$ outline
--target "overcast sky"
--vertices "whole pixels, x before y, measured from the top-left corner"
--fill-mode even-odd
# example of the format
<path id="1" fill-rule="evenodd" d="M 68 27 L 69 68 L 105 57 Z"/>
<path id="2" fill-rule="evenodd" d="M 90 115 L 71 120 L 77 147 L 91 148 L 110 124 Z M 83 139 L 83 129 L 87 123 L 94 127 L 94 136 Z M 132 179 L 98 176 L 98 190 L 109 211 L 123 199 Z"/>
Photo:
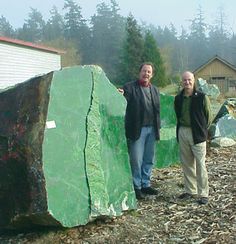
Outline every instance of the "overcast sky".
<path id="1" fill-rule="evenodd" d="M 143 0 L 116 0 L 120 7 L 120 14 L 126 17 L 131 12 L 138 21 L 144 21 L 149 24 L 153 24 L 160 27 L 169 26 L 171 22 L 179 30 L 181 29 L 181 25 L 188 29 L 189 23 L 188 19 L 193 19 L 196 15 L 197 10 L 200 4 L 201 6 L 205 17 L 205 21 L 209 24 L 213 24 L 220 7 L 225 14 L 228 28 L 236 33 L 236 0 Z M 49 16 L 49 12 L 54 5 L 58 8 L 59 12 L 63 13 L 62 9 L 64 4 L 64 0 L 0 0 L 0 15 L 3 15 L 10 23 L 15 28 L 22 27 L 25 19 L 28 19 L 28 15 L 30 11 L 30 7 L 35 8 L 43 14 L 44 20 L 47 20 Z M 93 15 L 96 11 L 96 5 L 101 2 L 110 3 L 110 0 L 74 0 L 82 9 L 82 14 L 85 19 L 87 19 Z"/>

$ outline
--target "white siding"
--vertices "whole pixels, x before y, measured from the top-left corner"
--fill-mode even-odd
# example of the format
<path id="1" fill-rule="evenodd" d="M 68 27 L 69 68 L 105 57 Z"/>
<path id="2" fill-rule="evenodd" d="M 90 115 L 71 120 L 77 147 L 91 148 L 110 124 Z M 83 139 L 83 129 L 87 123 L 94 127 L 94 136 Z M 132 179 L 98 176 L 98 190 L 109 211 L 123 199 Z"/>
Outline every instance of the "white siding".
<path id="1" fill-rule="evenodd" d="M 31 48 L 12 45 L 7 43 L 0 43 L 0 89 L 2 89 L 27 80 L 35 76 L 47 73 L 54 70 L 59 70 L 61 67 L 61 58 L 59 54 Z"/>

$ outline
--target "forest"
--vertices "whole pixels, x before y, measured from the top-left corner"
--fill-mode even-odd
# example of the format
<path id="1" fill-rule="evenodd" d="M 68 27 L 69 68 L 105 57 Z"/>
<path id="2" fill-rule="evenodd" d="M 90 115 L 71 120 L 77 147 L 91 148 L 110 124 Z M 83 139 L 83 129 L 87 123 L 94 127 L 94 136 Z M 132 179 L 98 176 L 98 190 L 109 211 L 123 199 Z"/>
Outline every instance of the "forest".
<path id="1" fill-rule="evenodd" d="M 214 56 L 217 55 L 236 66 L 236 37 L 232 30 L 228 30 L 227 17 L 221 8 L 211 24 L 206 23 L 204 13 L 200 4 L 196 11 L 196 15 L 189 19 L 189 28 L 185 30 L 182 26 L 179 34 L 173 22 L 163 27 L 143 22 L 139 23 L 131 13 L 126 17 L 121 15 L 118 3 L 114 0 L 110 0 L 109 4 L 102 2 L 96 6 L 96 11 L 89 19 L 85 19 L 82 14 L 82 8 L 73 0 L 65 0 L 63 9 L 60 11 L 55 5 L 50 11 L 50 16 L 46 21 L 41 13 L 36 8 L 31 8 L 29 13 L 22 27 L 14 29 L 9 21 L 2 15 L 0 18 L 0 35 L 8 37 L 53 47 L 66 51 L 62 56 L 62 67 L 77 65 L 95 64 L 101 66 L 106 73 L 111 82 L 116 86 L 120 86 L 127 82 L 137 78 L 138 69 L 141 63 L 145 61 L 153 62 L 156 71 L 152 82 L 159 87 L 163 87 L 168 84 L 178 82 L 181 73 L 185 70 L 189 70 L 193 71 L 205 63 Z"/>

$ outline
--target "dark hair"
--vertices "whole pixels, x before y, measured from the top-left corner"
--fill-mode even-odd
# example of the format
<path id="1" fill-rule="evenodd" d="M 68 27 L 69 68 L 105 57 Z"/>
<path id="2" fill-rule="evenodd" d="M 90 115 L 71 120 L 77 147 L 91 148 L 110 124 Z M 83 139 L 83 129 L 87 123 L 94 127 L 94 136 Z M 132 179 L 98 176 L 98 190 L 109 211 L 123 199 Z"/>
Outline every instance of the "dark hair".
<path id="1" fill-rule="evenodd" d="M 139 72 L 140 72 L 144 65 L 150 65 L 152 67 L 152 71 L 154 75 L 154 70 L 155 72 L 154 67 L 154 66 L 152 62 L 145 62 L 141 64 L 139 68 Z"/>

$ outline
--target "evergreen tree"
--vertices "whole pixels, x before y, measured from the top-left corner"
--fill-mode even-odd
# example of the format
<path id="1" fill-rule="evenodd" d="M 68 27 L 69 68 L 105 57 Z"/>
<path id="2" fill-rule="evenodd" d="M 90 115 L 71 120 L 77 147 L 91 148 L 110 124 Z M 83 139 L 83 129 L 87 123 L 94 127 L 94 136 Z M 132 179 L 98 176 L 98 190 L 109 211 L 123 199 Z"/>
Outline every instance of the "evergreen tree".
<path id="1" fill-rule="evenodd" d="M 79 32 L 81 25 L 85 23 L 85 21 L 81 13 L 81 7 L 74 2 L 76 1 L 70 0 L 65 0 L 64 6 L 64 10 L 66 10 L 67 11 L 64 16 L 65 22 L 65 35 L 66 39 L 70 40 L 74 40 L 78 39 L 80 33 Z"/>
<path id="2" fill-rule="evenodd" d="M 146 61 L 152 62 L 154 66 L 154 71 L 155 69 L 154 75 L 152 79 L 152 82 L 154 85 L 163 87 L 164 86 L 168 84 L 165 72 L 164 62 L 163 62 L 158 46 L 157 48 L 157 44 L 153 36 L 150 31 L 148 31 L 145 36 L 144 47 L 144 52 L 143 59 Z"/>
<path id="3" fill-rule="evenodd" d="M 188 36 L 187 32 L 182 25 L 181 30 L 181 34 L 179 39 L 178 44 L 176 48 L 178 53 L 178 55 L 176 58 L 175 62 L 178 63 L 178 69 L 177 69 L 175 74 L 183 74 L 181 73 L 185 71 L 183 70 L 188 70 L 189 68 L 189 51 L 191 51 L 187 48 Z"/>
<path id="4" fill-rule="evenodd" d="M 28 17 L 21 28 L 14 30 L 5 17 L 0 16 L 0 35 L 2 35 L 34 42 L 49 42 L 54 47 L 53 43 L 60 43 L 61 47 L 69 53 L 65 59 L 65 65 L 76 64 L 99 64 L 104 69 L 111 81 L 116 81 L 122 84 L 137 78 L 139 65 L 144 61 L 153 61 L 151 57 L 147 57 L 148 53 L 155 47 L 149 36 L 150 33 L 158 45 L 158 51 L 165 65 L 165 71 L 168 77 L 180 74 L 185 70 L 193 70 L 198 67 L 212 57 L 217 54 L 226 60 L 236 65 L 236 60 L 235 56 L 236 52 L 235 36 L 230 29 L 222 7 L 218 11 L 214 25 L 210 26 L 205 23 L 204 16 L 201 6 L 197 11 L 197 15 L 190 22 L 191 24 L 187 30 L 183 30 L 178 37 L 173 23 L 168 27 L 161 28 L 160 26 L 149 25 L 143 24 L 141 28 L 131 14 L 126 19 L 119 14 L 119 7 L 115 0 L 110 0 L 110 4 L 101 3 L 97 5 L 96 13 L 91 17 L 91 29 L 87 24 L 81 13 L 81 7 L 72 0 L 65 0 L 64 11 L 64 16 L 60 15 L 55 5 L 50 12 L 50 17 L 45 26 L 42 15 L 38 10 L 31 8 Z M 145 44 L 142 36 L 146 34 L 147 30 L 150 30 L 149 34 L 145 36 Z M 67 42 L 69 46 L 63 45 Z M 159 82 L 165 79 L 158 79 Z M 63 44 L 64 39 L 67 41 Z"/>
<path id="5" fill-rule="evenodd" d="M 0 35 L 8 37 L 15 37 L 15 32 L 13 28 L 3 15 L 0 18 Z"/>
<path id="6" fill-rule="evenodd" d="M 175 47 L 177 43 L 177 39 L 176 37 L 177 33 L 175 28 L 172 23 L 169 28 L 166 25 L 164 28 L 162 32 L 162 36 L 157 36 L 156 42 L 159 43 L 159 40 L 162 40 L 162 46 L 160 45 L 161 52 L 162 56 L 165 61 L 166 65 L 165 65 L 167 73 L 172 74 L 177 68 L 177 63 L 175 62 L 177 54 L 177 51 Z"/>
<path id="7" fill-rule="evenodd" d="M 56 6 L 53 6 L 52 10 L 50 12 L 51 16 L 47 22 L 46 26 L 45 27 L 45 32 L 44 34 L 45 40 L 49 40 L 48 41 L 60 38 L 64 35 L 64 23 L 62 15 L 58 12 L 58 10 Z"/>
<path id="8" fill-rule="evenodd" d="M 122 51 L 120 69 L 119 81 L 118 82 L 119 84 L 123 84 L 130 81 L 134 80 L 138 78 L 138 71 L 140 66 L 144 61 L 144 56 L 143 58 L 144 50 L 144 41 L 141 33 L 141 29 L 138 25 L 137 22 L 131 14 L 130 14 L 127 19 L 126 28 L 126 38 L 124 42 L 124 46 Z"/>
<path id="9" fill-rule="evenodd" d="M 111 53 L 108 52 L 109 46 L 108 48 L 111 29 L 111 12 L 109 6 L 103 2 L 99 4 L 98 4 L 96 8 L 96 14 L 94 14 L 91 18 L 92 34 L 92 38 L 91 45 L 93 57 L 92 58 L 92 62 L 97 64 L 101 66 L 104 70 L 104 63 L 106 63 L 106 58 L 108 58 L 108 55 L 111 56 Z"/>
<path id="10" fill-rule="evenodd" d="M 204 15 L 201 7 L 200 5 L 197 12 L 197 16 L 192 20 L 191 21 L 191 32 L 189 36 L 188 43 L 189 53 L 191 53 L 191 58 L 189 58 L 189 69 L 193 70 L 200 66 L 202 64 L 206 62 L 210 57 L 208 50 L 208 45 L 206 35 L 207 25 L 205 22 Z"/>
<path id="11" fill-rule="evenodd" d="M 232 38 L 229 40 L 229 44 L 232 56 L 231 54 L 231 59 L 232 65 L 233 63 L 236 67 L 236 35 L 233 34 Z"/>
<path id="12" fill-rule="evenodd" d="M 117 4 L 114 0 L 111 0 L 111 4 L 110 6 L 104 3 L 98 4 L 97 6 L 97 10 L 96 14 L 92 16 L 91 21 L 92 42 L 91 43 L 91 54 L 92 52 L 91 62 L 98 64 L 104 69 L 110 79 L 114 80 L 117 75 L 116 68 L 119 62 L 119 55 L 122 43 L 124 38 L 125 32 L 125 19 L 118 14 L 119 8 Z"/>
<path id="13" fill-rule="evenodd" d="M 25 22 L 23 26 L 23 28 L 18 30 L 18 38 L 26 41 L 35 42 L 39 42 L 43 40 L 43 35 L 45 24 L 45 22 L 42 15 L 37 9 L 31 8 L 31 10 L 29 14 L 29 17 Z"/>
<path id="14" fill-rule="evenodd" d="M 217 55 L 228 59 L 229 61 L 231 54 L 231 49 L 230 51 L 228 47 L 229 43 L 229 39 L 228 38 L 229 34 L 227 30 L 227 28 L 226 17 L 224 13 L 223 8 L 220 8 L 216 16 L 215 23 L 214 25 L 210 27 L 209 38 L 209 42 L 212 44 L 208 47 L 210 48 L 210 52 L 212 56 Z"/>
<path id="15" fill-rule="evenodd" d="M 176 61 L 178 56 L 178 50 L 176 47 L 177 43 L 178 45 L 177 33 L 176 29 L 172 23 L 169 28 L 166 26 L 162 29 L 160 26 L 156 27 L 152 25 L 142 27 L 145 29 L 144 33 L 148 32 L 147 31 L 151 33 L 155 40 L 158 44 L 159 50 L 164 61 L 165 65 L 165 70 L 168 75 L 172 75 L 174 73 L 178 70 L 178 62 Z"/>
<path id="16" fill-rule="evenodd" d="M 81 13 L 81 7 L 74 2 L 76 1 L 70 0 L 65 0 L 64 9 L 68 12 L 66 12 L 64 17 L 65 21 L 65 36 L 67 40 L 71 40 L 77 44 L 77 48 L 81 54 L 82 61 L 83 63 L 87 63 L 88 57 L 88 53 L 90 46 L 90 31 L 88 25 L 87 27 L 87 22 L 83 17 Z"/>

